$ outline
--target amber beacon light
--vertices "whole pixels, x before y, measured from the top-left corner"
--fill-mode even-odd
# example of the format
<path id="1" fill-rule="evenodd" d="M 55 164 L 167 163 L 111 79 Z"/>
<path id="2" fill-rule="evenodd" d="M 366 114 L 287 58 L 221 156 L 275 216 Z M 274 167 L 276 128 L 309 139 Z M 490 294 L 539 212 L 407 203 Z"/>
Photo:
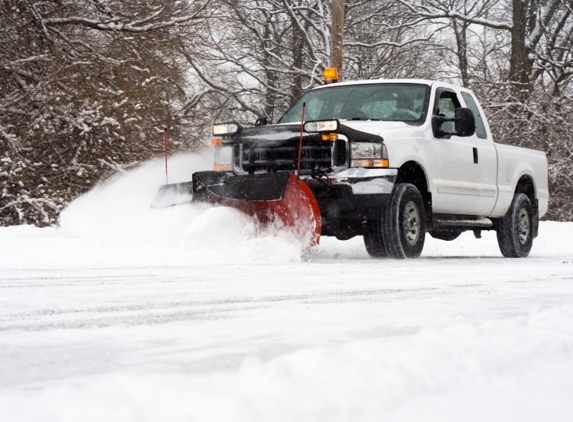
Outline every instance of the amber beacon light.
<path id="1" fill-rule="evenodd" d="M 338 72 L 337 68 L 326 68 L 323 73 L 324 79 L 325 84 L 334 83 L 339 81 Z"/>

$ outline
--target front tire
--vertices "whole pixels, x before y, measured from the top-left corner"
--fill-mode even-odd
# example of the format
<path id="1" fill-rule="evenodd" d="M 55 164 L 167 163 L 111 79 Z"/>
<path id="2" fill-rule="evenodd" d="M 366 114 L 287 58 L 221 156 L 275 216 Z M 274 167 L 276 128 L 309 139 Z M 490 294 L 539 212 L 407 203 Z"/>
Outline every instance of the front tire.
<path id="1" fill-rule="evenodd" d="M 382 207 L 378 220 L 369 222 L 363 236 L 366 249 L 369 255 L 374 258 L 383 258 L 388 257 L 388 251 L 383 236 L 383 226 L 386 212 L 386 208 Z"/>
<path id="2" fill-rule="evenodd" d="M 390 199 L 386 213 L 386 217 L 383 223 L 384 229 L 384 237 L 389 256 L 398 259 L 415 258 L 419 257 L 423 249 L 426 231 L 426 219 L 424 206 L 422 198 L 418 190 L 414 185 L 406 183 L 396 185 Z"/>
<path id="3" fill-rule="evenodd" d="M 528 256 L 532 247 L 534 232 L 534 221 L 533 210 L 529 198 L 523 193 L 515 194 L 509 209 L 504 217 L 499 220 L 497 230 L 497 238 L 499 247 L 501 252 L 504 257 L 513 258 L 522 258 Z"/>

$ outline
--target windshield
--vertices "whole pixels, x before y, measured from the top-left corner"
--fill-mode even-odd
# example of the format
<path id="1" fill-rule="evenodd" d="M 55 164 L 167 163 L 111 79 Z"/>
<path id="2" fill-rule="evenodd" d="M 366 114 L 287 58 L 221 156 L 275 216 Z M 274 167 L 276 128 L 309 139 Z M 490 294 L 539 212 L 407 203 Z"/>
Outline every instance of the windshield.
<path id="1" fill-rule="evenodd" d="M 303 95 L 285 114 L 277 123 L 293 123 L 301 121 L 303 103 L 306 103 L 305 121 L 334 119 L 347 120 L 367 120 L 400 121 L 417 124 L 422 124 L 427 113 L 429 92 L 429 86 L 421 84 L 364 84 L 362 85 L 351 85 L 312 90 Z"/>

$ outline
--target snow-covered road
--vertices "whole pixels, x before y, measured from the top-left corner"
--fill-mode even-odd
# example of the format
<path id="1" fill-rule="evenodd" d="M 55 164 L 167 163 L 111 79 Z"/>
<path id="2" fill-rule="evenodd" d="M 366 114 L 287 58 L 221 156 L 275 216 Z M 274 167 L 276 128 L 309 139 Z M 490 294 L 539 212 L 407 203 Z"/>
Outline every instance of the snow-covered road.
<path id="1" fill-rule="evenodd" d="M 359 237 L 346 242 L 323 238 L 320 247 L 302 260 L 300 245 L 287 234 L 268 230 L 261 232 L 247 217 L 226 208 L 187 207 L 152 211 L 147 206 L 158 184 L 156 162 L 115 180 L 79 199 L 66 211 L 59 229 L 23 227 L 0 228 L 0 419 L 4 421 L 434 421 L 573 421 L 573 223 L 543 223 L 529 259 L 502 259 L 492 232 L 477 240 L 468 232 L 452 243 L 429 239 L 421 259 L 410 261 L 370 260 Z"/>

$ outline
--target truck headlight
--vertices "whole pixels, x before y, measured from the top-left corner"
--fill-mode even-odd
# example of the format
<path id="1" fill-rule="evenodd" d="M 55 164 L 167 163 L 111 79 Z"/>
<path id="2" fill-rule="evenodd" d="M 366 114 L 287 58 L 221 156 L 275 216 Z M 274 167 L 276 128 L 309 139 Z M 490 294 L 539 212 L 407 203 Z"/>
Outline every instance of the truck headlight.
<path id="1" fill-rule="evenodd" d="M 389 167 L 389 163 L 387 150 L 385 144 L 372 142 L 351 142 L 351 167 L 380 168 L 385 168 Z"/>
<path id="2" fill-rule="evenodd" d="M 213 139 L 212 144 L 214 147 L 214 161 L 213 170 L 221 172 L 232 171 L 232 165 L 233 145 L 224 145 L 220 139 Z"/>
<path id="3" fill-rule="evenodd" d="M 340 124 L 338 120 L 334 119 L 335 120 L 331 120 L 311 121 L 305 122 L 304 127 L 305 131 L 311 133 L 335 132 L 339 130 Z"/>
<path id="4" fill-rule="evenodd" d="M 228 136 L 236 134 L 241 132 L 242 127 L 238 123 L 232 122 L 226 123 L 216 124 L 212 126 L 212 132 L 214 136 Z"/>

